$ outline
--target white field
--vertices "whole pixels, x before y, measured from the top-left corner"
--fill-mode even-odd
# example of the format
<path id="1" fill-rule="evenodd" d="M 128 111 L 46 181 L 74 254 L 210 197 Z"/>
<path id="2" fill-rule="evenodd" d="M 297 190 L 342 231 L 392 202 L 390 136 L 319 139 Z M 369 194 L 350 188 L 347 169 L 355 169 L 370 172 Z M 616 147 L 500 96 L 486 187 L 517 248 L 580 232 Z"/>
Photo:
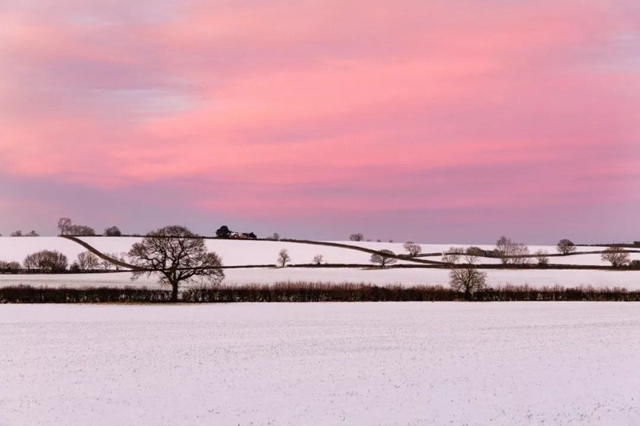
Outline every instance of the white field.
<path id="1" fill-rule="evenodd" d="M 396 269 L 382 270 L 358 268 L 340 269 L 293 268 L 277 269 L 273 268 L 239 269 L 226 270 L 226 284 L 262 283 L 266 284 L 289 281 L 354 282 L 381 285 L 397 284 L 404 285 L 448 285 L 448 272 L 443 269 Z M 207 240 L 208 248 L 222 256 L 225 265 L 274 264 L 279 251 L 284 247 L 288 250 L 294 263 L 309 263 L 316 254 L 322 254 L 327 262 L 368 264 L 370 254 L 347 249 L 270 241 Z M 540 270 L 488 270 L 488 283 L 492 286 L 517 285 L 574 287 L 578 286 L 607 287 L 625 287 L 629 289 L 640 289 L 640 271 Z M 130 285 L 154 287 L 155 278 L 144 278 L 132 283 L 128 273 L 113 274 L 69 275 L 0 275 L 0 285 L 30 285 L 79 287 L 103 285 L 120 287 Z M 44 249 L 59 250 L 72 260 L 85 249 L 72 241 L 56 237 L 20 238 L 0 237 L 0 260 L 22 261 L 27 254 Z M 108 253 L 126 252 L 140 238 L 85 238 L 88 242 L 99 250 Z M 551 263 L 566 263 L 603 265 L 599 254 L 582 255 L 550 258 Z M 397 253 L 403 253 L 402 243 L 373 243 L 361 242 L 361 246 L 376 249 L 389 249 Z M 452 245 L 436 245 L 422 244 L 424 253 L 445 251 Z M 542 248 L 553 254 L 556 247 L 530 247 L 532 252 Z M 579 247 L 579 251 L 592 251 L 598 248 Z M 632 253 L 632 259 L 640 259 L 640 253 Z M 497 260 L 481 259 L 486 263 Z M 479 246 L 490 250 L 492 246 Z"/>
<path id="2" fill-rule="evenodd" d="M 512 303 L 461 303 L 253 304 L 169 306 L 12 305 L 0 306 L 0 425 L 97 425 L 214 425 L 218 426 L 257 425 L 430 425 L 477 425 L 510 426 L 528 425 L 635 426 L 640 424 L 640 338 L 640 305 L 631 303 Z"/>

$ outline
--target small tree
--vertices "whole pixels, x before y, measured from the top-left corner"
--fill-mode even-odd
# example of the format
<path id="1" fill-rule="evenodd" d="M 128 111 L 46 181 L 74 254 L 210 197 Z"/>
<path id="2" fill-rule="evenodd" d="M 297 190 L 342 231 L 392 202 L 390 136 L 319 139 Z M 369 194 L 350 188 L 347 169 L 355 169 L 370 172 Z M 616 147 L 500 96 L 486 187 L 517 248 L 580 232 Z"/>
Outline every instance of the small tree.
<path id="1" fill-rule="evenodd" d="M 10 237 L 22 237 L 23 235 L 22 231 L 20 230 L 19 230 L 12 232 L 10 235 Z"/>
<path id="2" fill-rule="evenodd" d="M 544 266 L 548 266 L 549 262 L 548 252 L 545 250 L 539 250 L 535 252 L 535 256 L 539 266 L 544 267 Z"/>
<path id="3" fill-rule="evenodd" d="M 38 270 L 51 273 L 57 273 L 66 271 L 68 264 L 68 260 L 66 256 L 58 251 L 43 250 L 38 252 L 27 255 L 23 263 L 24 268 L 28 270 Z"/>
<path id="4" fill-rule="evenodd" d="M 96 255 L 88 251 L 86 251 L 79 254 L 78 255 L 76 262 L 79 271 L 84 272 L 98 269 L 100 265 L 101 261 Z"/>
<path id="5" fill-rule="evenodd" d="M 14 272 L 20 270 L 21 266 L 19 262 L 12 261 L 6 262 L 8 261 L 0 261 L 0 271 L 5 272 Z"/>
<path id="6" fill-rule="evenodd" d="M 28 233 L 24 235 L 27 237 L 37 237 L 41 236 L 34 230 L 32 230 Z"/>
<path id="7" fill-rule="evenodd" d="M 410 257 L 415 257 L 419 255 L 422 251 L 422 249 L 420 245 L 415 243 L 411 241 L 407 241 L 409 242 L 404 243 L 403 248 L 408 252 Z"/>
<path id="8" fill-rule="evenodd" d="M 141 242 L 134 244 L 128 254 L 130 263 L 145 270 L 133 271 L 132 281 L 144 275 L 160 275 L 160 283 L 171 285 L 172 289 L 172 301 L 177 302 L 179 285 L 197 280 L 205 284 L 219 284 L 224 278 L 224 273 L 222 269 L 222 259 L 215 252 L 208 252 L 204 241 L 201 237 L 182 226 L 167 226 L 147 234 Z"/>
<path id="9" fill-rule="evenodd" d="M 118 227 L 117 226 L 113 226 L 105 229 L 103 234 L 104 236 L 113 237 L 118 237 L 122 235 L 122 233 Z"/>
<path id="10" fill-rule="evenodd" d="M 601 259 L 604 261 L 610 262 L 612 267 L 621 267 L 627 265 L 630 261 L 630 257 L 629 252 L 620 247 L 616 246 L 611 246 L 602 252 Z"/>
<path id="11" fill-rule="evenodd" d="M 521 243 L 517 243 L 506 237 L 502 236 L 496 243 L 496 250 L 499 258 L 504 265 L 525 265 L 529 263 L 529 250 L 527 246 Z"/>
<path id="12" fill-rule="evenodd" d="M 313 264 L 314 264 L 318 266 L 324 263 L 324 260 L 323 255 L 319 254 L 315 256 L 314 256 L 313 260 Z"/>
<path id="13" fill-rule="evenodd" d="M 461 247 L 451 247 L 444 253 L 443 254 L 442 258 L 442 262 L 450 264 L 456 264 L 464 253 L 466 251 Z"/>
<path id="14" fill-rule="evenodd" d="M 486 284 L 487 276 L 486 272 L 478 270 L 475 264 L 477 257 L 470 255 L 466 255 L 465 258 L 466 264 L 458 265 L 454 265 L 451 269 L 449 274 L 451 290 L 464 293 L 466 299 L 471 299 L 474 293 L 486 289 Z"/>
<path id="15" fill-rule="evenodd" d="M 574 244 L 571 240 L 567 239 L 561 239 L 558 243 L 556 248 L 558 252 L 564 255 L 565 255 L 576 252 L 576 248 Z"/>
<path id="16" fill-rule="evenodd" d="M 350 241 L 356 241 L 356 242 L 365 240 L 364 239 L 364 237 L 362 233 L 354 233 L 356 234 L 351 234 L 349 238 Z"/>
<path id="17" fill-rule="evenodd" d="M 378 264 L 380 268 L 384 268 L 386 266 L 397 262 L 397 260 L 394 253 L 390 250 L 385 249 L 373 254 L 372 255 L 370 261 L 373 263 Z"/>
<path id="18" fill-rule="evenodd" d="M 72 225 L 72 222 L 70 218 L 60 218 L 57 226 L 59 230 L 61 235 L 69 235 L 70 233 L 70 229 Z"/>
<path id="19" fill-rule="evenodd" d="M 465 254 L 475 257 L 480 257 L 485 255 L 485 250 L 481 249 L 480 247 L 474 246 L 470 246 L 465 250 Z"/>
<path id="20" fill-rule="evenodd" d="M 115 270 L 118 271 L 122 268 L 120 265 L 112 263 L 111 261 L 104 259 L 100 259 L 100 266 L 102 270 L 108 271 L 115 267 Z M 106 253 L 107 256 L 113 259 L 117 260 L 121 262 L 126 262 L 127 253 Z"/>
<path id="21" fill-rule="evenodd" d="M 286 267 L 287 263 L 291 261 L 291 258 L 289 254 L 287 249 L 281 249 L 279 253 L 277 262 L 280 267 Z"/>
<path id="22" fill-rule="evenodd" d="M 271 238 L 272 240 L 277 241 L 280 239 L 280 235 L 276 232 L 275 234 L 274 232 Z"/>
<path id="23" fill-rule="evenodd" d="M 226 225 L 222 225 L 217 231 L 216 229 L 216 236 L 219 238 L 229 238 L 232 232 Z"/>

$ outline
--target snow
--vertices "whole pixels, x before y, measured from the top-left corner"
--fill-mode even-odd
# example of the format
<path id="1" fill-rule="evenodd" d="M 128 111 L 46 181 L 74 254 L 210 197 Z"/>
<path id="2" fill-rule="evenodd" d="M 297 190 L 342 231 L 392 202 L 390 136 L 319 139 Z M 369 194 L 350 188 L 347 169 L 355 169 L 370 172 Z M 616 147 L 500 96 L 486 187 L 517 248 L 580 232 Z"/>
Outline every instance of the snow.
<path id="1" fill-rule="evenodd" d="M 381 270 L 370 268 L 341 268 L 337 269 L 319 268 L 260 268 L 256 269 L 226 269 L 226 283 L 233 284 L 261 283 L 266 284 L 285 281 L 330 282 L 334 283 L 351 282 L 361 282 L 379 285 L 399 284 L 404 285 L 448 285 L 448 271 L 444 269 L 393 269 Z M 276 241 L 207 240 L 207 247 L 221 255 L 225 265 L 274 264 L 281 249 L 286 247 L 295 263 L 309 263 L 316 254 L 322 254 L 327 262 L 369 264 L 370 254 L 346 249 Z M 528 285 L 535 287 L 554 286 L 574 287 L 579 286 L 608 287 L 625 287 L 629 289 L 640 289 L 640 271 L 547 270 L 487 270 L 489 286 Z M 0 275 L 0 286 L 25 284 L 30 285 L 79 287 L 88 286 L 109 286 L 120 287 L 132 285 L 154 287 L 156 282 L 155 278 L 142 278 L 132 283 L 128 273 L 113 274 L 69 275 Z M 0 260 L 11 260 L 22 261 L 26 255 L 42 249 L 59 250 L 73 260 L 84 248 L 69 240 L 53 237 L 25 238 L 14 238 L 2 237 L 0 241 Z M 128 251 L 140 238 L 102 238 L 84 238 L 97 249 L 106 253 L 119 253 Z M 551 257 L 549 262 L 602 265 L 599 253 L 575 256 Z M 375 249 L 389 249 L 397 253 L 403 253 L 402 243 L 381 243 L 359 242 L 354 244 Z M 446 251 L 451 245 L 422 244 L 425 253 Z M 530 247 L 531 252 L 541 249 L 554 253 L 555 247 L 536 247 Z M 592 251 L 598 249 L 591 247 L 578 247 L 579 251 Z M 483 263 L 497 262 L 497 259 L 482 259 Z M 632 259 L 640 259 L 640 253 L 632 253 Z M 481 248 L 490 249 L 494 247 L 480 245 Z"/>
<path id="2" fill-rule="evenodd" d="M 349 268 L 329 269 L 307 268 L 257 268 L 255 269 L 233 269 L 225 270 L 225 284 L 271 284 L 279 282 L 295 281 L 341 283 L 345 282 L 374 284 L 383 286 L 397 284 L 405 286 L 420 285 L 436 285 L 449 286 L 448 269 L 390 269 L 384 270 Z M 559 286 L 566 287 L 591 286 L 595 288 L 603 288 L 624 287 L 630 290 L 640 290 L 640 271 L 549 270 L 537 270 L 486 270 L 488 277 L 487 283 L 493 287 L 509 285 L 529 285 L 536 288 Z M 144 277 L 132 282 L 130 273 L 87 274 L 37 275 L 0 275 L 0 286 L 21 285 L 28 285 L 50 287 L 66 287 L 70 288 L 104 286 L 114 287 L 141 286 L 152 288 L 159 288 L 154 277 Z"/>
<path id="3" fill-rule="evenodd" d="M 640 305 L 629 303 L 553 303 L 452 303 L 260 304 L 149 306 L 8 305 L 0 307 L 0 425 L 222 425 L 482 425 L 503 426 L 536 425 L 628 426 L 640 424 L 640 369 L 636 368 L 640 344 Z"/>

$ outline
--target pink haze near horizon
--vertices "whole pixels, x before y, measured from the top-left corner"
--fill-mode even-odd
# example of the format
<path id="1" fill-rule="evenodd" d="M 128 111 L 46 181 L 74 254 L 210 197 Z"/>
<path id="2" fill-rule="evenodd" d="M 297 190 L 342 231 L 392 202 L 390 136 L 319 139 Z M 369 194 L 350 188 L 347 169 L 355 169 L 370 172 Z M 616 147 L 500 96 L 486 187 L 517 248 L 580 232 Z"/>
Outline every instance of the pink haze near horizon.
<path id="1" fill-rule="evenodd" d="M 126 232 L 143 232 L 169 223 L 185 224 L 208 235 L 223 223 L 234 229 L 299 237 L 342 239 L 354 231 L 373 238 L 435 242 L 492 242 L 502 234 L 527 242 L 553 242 L 565 236 L 579 241 L 640 241 L 640 4 L 634 0 L 537 1 L 405 0 L 200 1 L 44 0 L 37 3 L 9 0 L 0 5 L 0 234 L 19 229 L 52 234 L 58 217 L 66 216 L 99 229 L 116 223 Z"/>

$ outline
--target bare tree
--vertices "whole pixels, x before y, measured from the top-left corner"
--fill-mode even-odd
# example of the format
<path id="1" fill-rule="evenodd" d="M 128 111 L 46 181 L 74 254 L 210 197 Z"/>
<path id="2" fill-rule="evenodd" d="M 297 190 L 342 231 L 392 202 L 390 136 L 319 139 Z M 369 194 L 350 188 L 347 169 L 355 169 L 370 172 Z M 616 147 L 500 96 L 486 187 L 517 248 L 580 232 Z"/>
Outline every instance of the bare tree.
<path id="1" fill-rule="evenodd" d="M 112 263 L 111 261 L 104 259 L 100 259 L 100 266 L 103 270 L 108 271 L 115 267 L 115 270 L 118 271 L 122 268 L 120 265 Z M 126 262 L 127 253 L 106 253 L 107 256 L 111 258 L 122 262 Z"/>
<path id="2" fill-rule="evenodd" d="M 547 266 L 549 263 L 549 259 L 548 252 L 545 250 L 539 250 L 535 252 L 535 257 L 537 261 L 539 266 Z"/>
<path id="3" fill-rule="evenodd" d="M 319 254 L 315 256 L 314 256 L 313 260 L 313 264 L 318 265 L 320 265 L 324 263 L 324 259 L 323 255 Z"/>
<path id="4" fill-rule="evenodd" d="M 571 254 L 569 253 L 574 253 L 576 250 L 575 244 L 570 240 L 568 239 L 561 239 L 558 243 L 556 248 L 558 252 L 564 255 Z"/>
<path id="5" fill-rule="evenodd" d="M 466 299 L 471 299 L 474 293 L 486 289 L 486 284 L 487 276 L 486 272 L 478 270 L 475 264 L 477 257 L 470 255 L 465 255 L 465 264 L 458 265 L 454 264 L 451 269 L 449 276 L 451 289 L 455 291 L 464 293 Z"/>
<path id="6" fill-rule="evenodd" d="M 27 237 L 37 237 L 41 236 L 34 230 L 32 230 L 28 233 L 24 235 Z"/>
<path id="7" fill-rule="evenodd" d="M 280 235 L 276 232 L 272 235 L 271 239 L 277 241 L 280 239 Z"/>
<path id="8" fill-rule="evenodd" d="M 0 271 L 9 272 L 14 272 L 20 270 L 21 266 L 19 262 L 13 261 L 0 261 Z"/>
<path id="9" fill-rule="evenodd" d="M 373 254 L 372 255 L 370 261 L 373 263 L 378 264 L 382 269 L 386 266 L 397 262 L 397 260 L 394 253 L 390 250 L 385 249 Z"/>
<path id="10" fill-rule="evenodd" d="M 466 247 L 465 254 L 475 257 L 478 257 L 485 256 L 485 250 L 484 250 L 479 247 L 475 246 L 471 246 L 467 248 Z"/>
<path id="11" fill-rule="evenodd" d="M 354 233 L 356 234 L 351 234 L 349 238 L 350 241 L 356 241 L 356 242 L 365 240 L 364 239 L 364 237 L 362 233 Z"/>
<path id="12" fill-rule="evenodd" d="M 91 227 L 83 225 L 71 225 L 68 230 L 69 235 L 82 236 L 94 236 L 96 235 L 95 230 Z"/>
<path id="13" fill-rule="evenodd" d="M 420 245 L 415 243 L 411 241 L 407 241 L 409 242 L 404 243 L 403 248 L 408 252 L 410 257 L 415 257 L 419 255 L 422 251 L 422 249 Z"/>
<path id="14" fill-rule="evenodd" d="M 627 265 L 630 261 L 630 256 L 629 252 L 620 247 L 616 246 L 611 246 L 602 252 L 601 259 L 604 261 L 610 262 L 612 267 L 621 267 Z"/>
<path id="15" fill-rule="evenodd" d="M 504 265 L 525 265 L 529 263 L 529 250 L 527 246 L 521 243 L 517 243 L 503 236 L 496 242 L 496 249 L 499 257 Z"/>
<path id="16" fill-rule="evenodd" d="M 99 257 L 88 251 L 79 253 L 76 262 L 79 271 L 84 272 L 98 269 L 100 265 L 101 261 Z"/>
<path id="17" fill-rule="evenodd" d="M 287 249 L 281 249 L 279 253 L 277 262 L 280 267 L 284 267 L 288 264 L 287 263 L 291 261 L 291 258 L 289 254 Z"/>
<path id="18" fill-rule="evenodd" d="M 10 235 L 10 237 L 22 237 L 23 235 L 22 231 L 20 230 L 19 230 L 12 232 Z"/>
<path id="19" fill-rule="evenodd" d="M 465 250 L 461 247 L 451 247 L 444 253 L 443 254 L 442 258 L 442 262 L 450 264 L 455 264 L 459 261 L 461 256 L 464 254 Z"/>
<path id="20" fill-rule="evenodd" d="M 42 250 L 38 252 L 27 255 L 23 263 L 24 268 L 28 270 L 39 270 L 45 272 L 57 273 L 66 271 L 68 264 L 68 260 L 65 255 L 57 251 Z"/>
<path id="21" fill-rule="evenodd" d="M 69 232 L 71 225 L 72 227 L 72 222 L 70 218 L 60 218 L 57 226 L 59 230 L 61 235 L 68 235 L 71 233 Z"/>
<path id="22" fill-rule="evenodd" d="M 122 233 L 118 227 L 116 226 L 113 226 L 106 228 L 103 233 L 104 236 L 114 237 L 118 237 L 122 235 Z"/>
<path id="23" fill-rule="evenodd" d="M 146 269 L 146 271 L 133 271 L 132 281 L 144 275 L 160 275 L 160 283 L 171 285 L 172 289 L 172 301 L 177 302 L 179 285 L 196 280 L 206 284 L 219 284 L 224 278 L 221 258 L 215 252 L 208 252 L 204 240 L 198 235 L 181 226 L 167 226 L 147 234 L 141 242 L 134 244 L 128 254 L 131 263 L 137 267 Z"/>

